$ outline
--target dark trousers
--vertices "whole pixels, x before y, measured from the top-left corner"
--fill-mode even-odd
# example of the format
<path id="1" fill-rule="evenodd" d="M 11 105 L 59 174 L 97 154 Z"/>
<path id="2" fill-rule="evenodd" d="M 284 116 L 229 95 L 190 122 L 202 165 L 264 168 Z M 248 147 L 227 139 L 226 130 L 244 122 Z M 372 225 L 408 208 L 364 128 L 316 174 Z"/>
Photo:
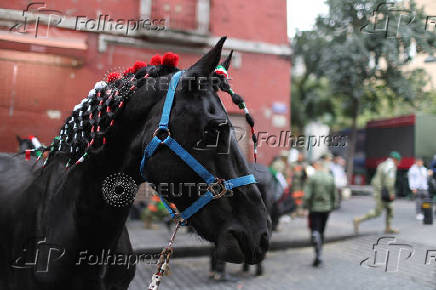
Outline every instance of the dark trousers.
<path id="1" fill-rule="evenodd" d="M 313 232 L 318 232 L 320 236 L 322 242 L 324 242 L 324 234 L 326 223 L 328 219 L 330 212 L 310 212 L 309 215 L 309 226 L 313 236 Z"/>
<path id="2" fill-rule="evenodd" d="M 426 190 L 417 190 L 416 197 L 416 212 L 417 214 L 422 213 L 422 204 L 424 200 L 424 199 L 428 198 L 428 191 Z"/>
<path id="3" fill-rule="evenodd" d="M 315 255 L 314 266 L 318 266 L 322 259 L 322 251 L 324 240 L 324 233 L 327 221 L 329 216 L 329 212 L 309 212 L 309 225 L 311 232 L 311 239 L 314 250 Z"/>

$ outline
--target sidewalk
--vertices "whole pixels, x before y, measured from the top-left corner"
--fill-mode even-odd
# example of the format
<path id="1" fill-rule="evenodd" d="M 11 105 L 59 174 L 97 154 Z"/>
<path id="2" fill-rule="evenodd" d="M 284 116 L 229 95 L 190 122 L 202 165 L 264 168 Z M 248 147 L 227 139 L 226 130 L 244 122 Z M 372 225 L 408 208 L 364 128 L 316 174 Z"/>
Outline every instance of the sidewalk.
<path id="1" fill-rule="evenodd" d="M 343 202 L 341 209 L 337 210 L 331 214 L 327 225 L 326 236 L 326 243 L 349 239 L 354 237 L 352 222 L 353 217 L 363 215 L 376 204 L 371 196 L 355 196 L 348 200 Z M 434 236 L 435 225 L 425 226 L 420 221 L 415 220 L 415 203 L 407 200 L 396 200 L 394 204 L 394 226 L 400 230 L 399 239 L 434 246 Z M 298 218 L 294 219 L 286 218 L 282 218 L 279 226 L 280 232 L 273 232 L 270 249 L 275 250 L 290 248 L 310 246 L 309 235 L 306 218 Z M 162 247 L 167 245 L 170 234 L 164 225 L 160 225 L 160 228 L 156 230 L 145 230 L 141 221 L 130 221 L 127 225 L 129 232 L 131 241 L 135 252 L 147 254 L 160 253 Z M 211 244 L 203 240 L 194 233 L 189 233 L 183 228 L 177 235 L 175 245 L 174 257 L 191 257 L 208 255 Z M 365 235 L 383 235 L 384 225 L 384 214 L 382 217 L 363 223 L 360 228 L 360 236 Z"/>

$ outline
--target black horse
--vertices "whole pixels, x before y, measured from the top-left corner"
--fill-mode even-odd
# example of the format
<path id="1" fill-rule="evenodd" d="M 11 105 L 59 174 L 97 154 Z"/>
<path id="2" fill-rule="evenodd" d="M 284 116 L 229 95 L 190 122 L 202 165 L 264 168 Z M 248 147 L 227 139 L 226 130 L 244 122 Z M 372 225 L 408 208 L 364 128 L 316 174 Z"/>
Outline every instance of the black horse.
<path id="1" fill-rule="evenodd" d="M 274 179 L 272 174 L 267 167 L 261 164 L 251 163 L 249 166 L 257 181 L 256 185 L 261 193 L 262 198 L 267 207 L 270 216 L 272 220 L 272 227 L 277 226 L 279 218 L 279 214 L 277 206 L 277 200 L 283 193 L 283 188 L 277 186 L 278 181 Z M 219 259 L 216 254 L 216 248 L 212 248 L 210 256 L 210 272 L 209 277 L 217 281 L 221 281 L 232 280 L 232 278 L 225 273 L 225 261 Z M 257 276 L 262 275 L 263 271 L 261 262 L 256 264 L 255 275 Z M 244 262 L 242 270 L 245 272 L 249 272 L 249 263 Z"/>
<path id="2" fill-rule="evenodd" d="M 21 138 L 21 137 L 17 135 L 16 137 L 18 142 L 18 153 L 24 153 L 26 150 L 37 149 L 36 146 L 41 146 L 38 139 L 36 137 L 32 136 L 28 138 Z M 30 155 L 34 156 L 36 155 L 34 151 L 30 153 L 32 154 Z"/>
<path id="3" fill-rule="evenodd" d="M 0 267 L 0 289 L 127 289 L 135 274 L 135 266 L 122 263 L 97 263 L 90 258 L 84 261 L 80 257 L 100 257 L 103 251 L 129 255 L 132 251 L 125 223 L 130 207 L 114 207 L 103 200 L 102 193 L 102 184 L 108 175 L 120 172 L 133 178 L 136 184 L 142 183 L 139 167 L 143 152 L 158 124 L 168 86 L 161 86 L 179 69 L 163 64 L 144 67 L 118 80 L 121 84 L 131 84 L 133 79 L 136 87 L 117 107 L 124 109 L 104 132 L 94 131 L 91 120 L 80 123 L 78 132 L 69 127 L 81 113 L 80 108 L 68 118 L 59 138 L 55 138 L 46 166 L 32 166 L 32 162 L 26 162 L 22 156 L 0 155 Z M 195 158 L 217 177 L 228 179 L 249 174 L 249 168 L 230 129 L 230 120 L 217 95 L 217 85 L 203 80 L 210 78 L 219 63 L 224 37 L 210 51 L 184 73 L 192 79 L 182 79 L 176 92 L 169 125 L 172 136 Z M 188 220 L 200 236 L 217 244 L 217 257 L 230 262 L 255 264 L 263 259 L 268 248 L 271 229 L 266 207 L 256 185 L 252 184 L 233 189 L 233 195 L 214 200 Z M 166 183 L 203 183 L 202 179 L 171 151 L 163 147 L 149 159 L 146 171 L 149 181 L 155 184 Z M 196 150 L 198 141 L 205 138 L 205 131 L 230 136 L 228 154 L 217 154 L 216 149 Z M 184 189 L 181 195 L 166 197 L 181 210 L 187 208 L 198 196 L 190 194 L 190 188 Z M 102 102 L 94 107 L 89 106 L 91 114 L 101 110 Z M 191 85 L 193 80 L 203 78 L 202 87 Z M 71 159 L 79 162 L 66 169 L 66 165 Z M 82 133 L 82 137 L 76 145 L 76 133 Z M 97 95 L 109 93 L 99 87 Z M 78 158 L 88 148 L 86 159 Z M 88 119 L 101 121 L 99 115 Z M 150 84 L 147 79 L 156 80 Z"/>

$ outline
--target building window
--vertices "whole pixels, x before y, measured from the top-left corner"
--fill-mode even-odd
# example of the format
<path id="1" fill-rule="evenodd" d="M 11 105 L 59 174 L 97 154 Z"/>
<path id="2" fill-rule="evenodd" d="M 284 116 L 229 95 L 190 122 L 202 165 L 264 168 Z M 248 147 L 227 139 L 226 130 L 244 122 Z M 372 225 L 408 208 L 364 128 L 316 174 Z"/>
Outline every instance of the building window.
<path id="1" fill-rule="evenodd" d="M 140 8 L 142 17 L 156 19 L 166 19 L 166 28 L 175 31 L 186 31 L 194 33 L 207 34 L 209 29 L 210 0 L 141 0 Z"/>

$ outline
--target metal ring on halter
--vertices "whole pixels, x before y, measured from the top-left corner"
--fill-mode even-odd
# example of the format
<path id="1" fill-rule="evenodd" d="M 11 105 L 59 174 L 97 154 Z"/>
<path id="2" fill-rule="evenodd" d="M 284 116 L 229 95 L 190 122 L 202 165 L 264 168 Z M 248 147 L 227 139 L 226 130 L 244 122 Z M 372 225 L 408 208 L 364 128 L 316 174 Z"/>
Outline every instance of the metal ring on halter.
<path id="1" fill-rule="evenodd" d="M 153 134 L 153 137 L 156 137 L 158 133 L 162 131 L 162 132 L 166 132 L 167 136 L 167 137 L 171 136 L 169 129 L 167 128 L 158 127 Z M 159 137 L 157 137 L 161 140 L 161 144 L 166 137 L 162 139 Z"/>
<path id="2" fill-rule="evenodd" d="M 227 191 L 227 190 L 224 183 L 225 180 L 223 179 L 218 179 L 217 177 L 216 182 L 209 184 L 208 189 L 212 194 L 213 195 L 213 199 L 217 199 L 222 197 L 223 196 L 224 196 Z"/>
<path id="3" fill-rule="evenodd" d="M 175 218 L 173 219 L 177 222 L 175 223 L 181 223 L 179 224 L 183 225 L 185 221 L 181 216 L 180 213 L 175 213 L 173 218 Z"/>

